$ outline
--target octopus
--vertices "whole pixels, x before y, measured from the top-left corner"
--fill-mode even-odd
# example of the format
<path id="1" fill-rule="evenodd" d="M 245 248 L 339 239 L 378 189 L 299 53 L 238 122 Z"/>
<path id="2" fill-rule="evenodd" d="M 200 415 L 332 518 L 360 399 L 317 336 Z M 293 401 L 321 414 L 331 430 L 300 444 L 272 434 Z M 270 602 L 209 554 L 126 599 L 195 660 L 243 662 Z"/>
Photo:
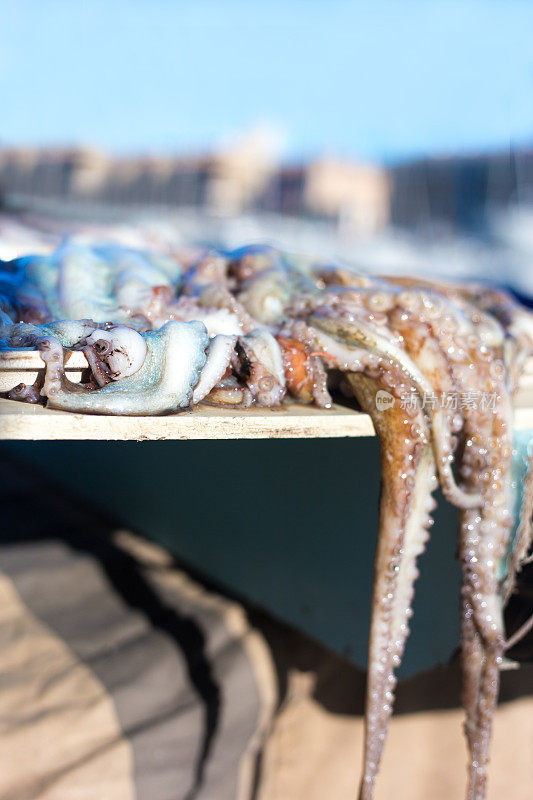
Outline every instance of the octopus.
<path id="1" fill-rule="evenodd" d="M 0 338 L 5 348 L 36 348 L 45 366 L 33 386 L 19 385 L 4 394 L 7 398 L 74 412 L 132 415 L 177 413 L 202 403 L 229 408 L 276 407 L 288 402 L 333 407 L 333 397 L 347 399 L 371 416 L 381 446 L 381 491 L 369 647 L 363 766 L 359 799 L 372 800 L 394 702 L 396 675 L 408 637 L 418 558 L 429 539 L 437 485 L 459 512 L 458 555 L 462 566 L 461 607 L 461 652 L 468 765 L 467 800 L 485 800 L 492 724 L 507 650 L 533 627 L 533 618 L 507 639 L 503 614 L 532 543 L 533 469 L 528 471 L 522 499 L 513 472 L 513 398 L 525 361 L 533 353 L 533 317 L 503 290 L 477 284 L 451 284 L 421 279 L 360 275 L 341 266 L 312 265 L 300 270 L 278 249 L 258 245 L 231 252 L 209 250 L 181 264 L 179 257 L 136 251 L 110 244 L 88 246 L 66 241 L 50 256 L 27 256 L 0 266 Z M 80 384 L 66 377 L 65 364 L 73 350 L 83 350 L 89 369 Z"/>

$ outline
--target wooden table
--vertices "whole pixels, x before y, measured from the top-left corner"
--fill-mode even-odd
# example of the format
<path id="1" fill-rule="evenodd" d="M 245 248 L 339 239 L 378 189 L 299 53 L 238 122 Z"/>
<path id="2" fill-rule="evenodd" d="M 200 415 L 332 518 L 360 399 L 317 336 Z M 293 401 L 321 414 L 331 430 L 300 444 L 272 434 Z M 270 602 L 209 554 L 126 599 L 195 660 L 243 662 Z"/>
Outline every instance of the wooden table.
<path id="1" fill-rule="evenodd" d="M 365 437 L 374 436 L 374 427 L 368 415 L 337 405 L 329 410 L 287 403 L 279 410 L 252 408 L 245 410 L 228 410 L 202 405 L 197 406 L 193 411 L 156 417 L 128 417 L 95 415 L 49 410 L 38 406 L 0 399 L 0 439 L 13 440 L 148 440 L 316 438 Z M 36 351 L 0 351 L 0 392 L 21 383 L 32 384 L 43 365 Z M 533 429 L 533 363 L 524 378 L 523 387 L 516 398 L 515 430 Z M 80 381 L 82 369 L 88 367 L 83 354 L 74 352 L 66 365 L 67 376 L 74 381 Z"/>

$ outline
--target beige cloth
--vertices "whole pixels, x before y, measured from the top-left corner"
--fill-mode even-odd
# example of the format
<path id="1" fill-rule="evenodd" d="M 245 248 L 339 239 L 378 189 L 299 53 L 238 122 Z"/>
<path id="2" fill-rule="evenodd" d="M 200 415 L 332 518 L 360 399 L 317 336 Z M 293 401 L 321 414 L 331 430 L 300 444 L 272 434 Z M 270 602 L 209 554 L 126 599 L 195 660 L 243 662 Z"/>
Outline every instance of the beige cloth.
<path id="1" fill-rule="evenodd" d="M 265 752 L 263 777 L 258 800 L 355 800 L 363 742 L 363 718 L 329 712 L 312 697 L 314 675 L 295 671 L 290 675 L 288 699 L 277 718 Z M 393 718 L 376 790 L 376 800 L 452 800 L 464 797 L 466 777 L 466 752 L 462 728 L 464 715 L 460 709 L 401 714 Z M 533 796 L 533 697 L 511 701 L 498 709 L 495 725 L 489 783 L 489 800 L 530 800 Z"/>
<path id="2" fill-rule="evenodd" d="M 4 575 L 0 579 L 0 646 L 3 690 L 0 694 L 0 800 L 136 800 L 131 745 L 120 725 L 112 699 L 88 665 L 75 656 L 66 643 L 30 612 Z M 237 604 L 206 594 L 180 572 L 168 572 L 161 578 L 197 602 L 224 608 L 228 626 L 244 642 L 262 701 L 260 715 L 255 721 L 257 737 L 251 749 L 261 753 L 256 800 L 354 800 L 360 771 L 363 736 L 364 677 L 357 669 L 301 635 L 258 614 L 255 627 L 248 625 Z M 393 717 L 376 792 L 376 800 L 451 800 L 465 796 L 466 752 L 463 731 L 463 711 L 455 704 L 459 681 L 458 668 L 451 665 L 408 680 L 398 686 L 397 714 Z M 496 715 L 489 783 L 489 800 L 530 800 L 533 795 L 533 693 L 533 664 L 503 675 L 503 700 Z M 272 664 L 286 687 L 280 708 L 274 709 Z M 251 776 L 239 781 L 235 800 L 252 800 Z M 250 771 L 249 753 L 243 751 L 238 770 Z M 434 697 L 444 708 L 429 711 Z M 180 800 L 186 795 L 177 788 L 172 800 Z"/>
<path id="3" fill-rule="evenodd" d="M 31 614 L 21 601 L 9 580 L 0 575 L 0 651 L 3 689 L 0 693 L 0 799 L 5 800 L 118 800 L 135 800 L 131 751 L 129 743 L 122 734 L 112 700 L 93 672 L 70 651 L 66 644 Z"/>

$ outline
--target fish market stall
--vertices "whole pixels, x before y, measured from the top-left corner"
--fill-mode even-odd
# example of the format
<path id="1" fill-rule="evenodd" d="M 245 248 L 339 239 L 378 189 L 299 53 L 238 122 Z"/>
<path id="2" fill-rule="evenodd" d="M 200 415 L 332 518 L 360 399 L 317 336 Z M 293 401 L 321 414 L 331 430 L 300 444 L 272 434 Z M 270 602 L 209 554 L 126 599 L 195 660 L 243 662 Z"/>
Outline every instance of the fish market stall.
<path id="1" fill-rule="evenodd" d="M 533 625 L 528 618 L 508 632 L 504 612 L 529 557 L 533 487 L 529 447 L 533 422 L 530 363 L 533 355 L 533 316 L 510 294 L 490 285 L 359 274 L 341 265 L 299 264 L 273 247 L 253 245 L 228 252 L 216 249 L 142 250 L 93 236 L 64 241 L 49 253 L 22 256 L 2 264 L 0 436 L 8 453 L 30 461 L 78 496 L 113 515 L 116 521 L 160 542 L 211 579 L 296 626 L 368 670 L 362 800 L 371 800 L 392 711 L 397 675 L 415 673 L 449 659 L 460 640 L 471 798 L 484 799 L 492 718 L 497 702 L 499 673 Z M 433 562 L 423 557 L 417 605 L 412 606 L 419 561 L 434 526 Z M 459 514 L 458 570 L 453 519 Z M 402 661 L 414 611 L 415 622 L 402 672 Z M 460 634 L 453 621 L 460 596 Z"/>

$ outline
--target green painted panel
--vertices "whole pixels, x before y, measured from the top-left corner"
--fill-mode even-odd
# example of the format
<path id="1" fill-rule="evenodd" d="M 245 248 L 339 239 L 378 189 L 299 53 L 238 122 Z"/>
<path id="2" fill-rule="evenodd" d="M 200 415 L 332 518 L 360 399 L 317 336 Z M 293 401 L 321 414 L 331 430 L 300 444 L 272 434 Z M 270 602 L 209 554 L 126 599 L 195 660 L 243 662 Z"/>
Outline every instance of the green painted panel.
<path id="1" fill-rule="evenodd" d="M 360 666 L 365 666 L 379 490 L 379 451 L 377 439 L 148 442 L 22 442 L 3 445 L 12 452 L 46 471 L 47 475 L 141 533 L 165 545 L 184 561 L 209 577 L 344 654 Z M 456 511 L 440 500 L 429 548 L 421 558 L 412 629 L 402 670 L 404 676 L 449 659 L 458 642 L 459 568 L 455 558 L 457 528 Z"/>

